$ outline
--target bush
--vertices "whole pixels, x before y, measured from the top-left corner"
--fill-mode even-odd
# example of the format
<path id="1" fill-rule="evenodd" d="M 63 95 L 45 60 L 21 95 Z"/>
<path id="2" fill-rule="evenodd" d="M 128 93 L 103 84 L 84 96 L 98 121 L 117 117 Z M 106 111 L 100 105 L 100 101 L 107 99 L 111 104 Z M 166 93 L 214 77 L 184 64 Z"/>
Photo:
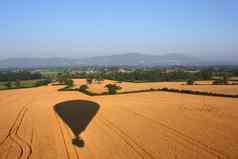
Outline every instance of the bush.
<path id="1" fill-rule="evenodd" d="M 216 85 L 221 85 L 228 84 L 228 82 L 220 79 L 218 80 L 213 81 L 213 83 L 211 84 Z"/>
<path id="2" fill-rule="evenodd" d="M 70 86 L 68 87 L 72 87 L 74 85 L 74 81 L 72 79 L 68 79 L 65 81 L 65 85 Z"/>
<path id="3" fill-rule="evenodd" d="M 121 88 L 122 87 L 115 85 L 117 84 L 108 84 L 105 86 L 108 90 L 108 94 L 116 94 L 118 89 L 119 91 Z"/>
<path id="4" fill-rule="evenodd" d="M 100 83 L 105 80 L 104 79 L 102 76 L 96 75 L 95 80 L 97 83 Z"/>
<path id="5" fill-rule="evenodd" d="M 79 88 L 79 91 L 84 92 L 88 89 L 88 86 L 84 84 L 85 85 L 81 85 Z"/>
<path id="6" fill-rule="evenodd" d="M 5 85 L 8 89 L 11 88 L 12 85 L 11 82 L 7 82 L 6 84 L 5 82 Z"/>
<path id="7" fill-rule="evenodd" d="M 188 80 L 187 83 L 187 85 L 193 85 L 194 83 L 194 81 L 192 80 Z"/>
<path id="8" fill-rule="evenodd" d="M 57 81 L 61 84 L 66 84 L 67 80 L 71 79 L 70 78 L 69 74 L 65 73 L 58 73 L 57 77 Z"/>
<path id="9" fill-rule="evenodd" d="M 48 85 L 50 82 L 50 80 L 46 79 L 42 80 L 40 80 L 36 82 L 35 86 L 39 86 Z"/>
<path id="10" fill-rule="evenodd" d="M 92 84 L 93 80 L 92 78 L 90 78 L 86 79 L 86 80 L 88 84 Z"/>
<path id="11" fill-rule="evenodd" d="M 165 87 L 160 90 L 167 91 L 168 91 L 168 88 L 166 87 Z"/>
<path id="12" fill-rule="evenodd" d="M 16 88 L 20 88 L 21 86 L 21 84 L 19 80 L 16 80 L 15 84 Z"/>

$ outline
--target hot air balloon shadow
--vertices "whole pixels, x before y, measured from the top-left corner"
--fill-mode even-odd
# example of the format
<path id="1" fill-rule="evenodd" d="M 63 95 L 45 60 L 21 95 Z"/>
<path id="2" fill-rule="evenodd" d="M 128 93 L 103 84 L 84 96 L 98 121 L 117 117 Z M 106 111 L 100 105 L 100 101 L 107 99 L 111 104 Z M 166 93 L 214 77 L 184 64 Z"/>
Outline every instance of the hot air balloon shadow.
<path id="1" fill-rule="evenodd" d="M 91 101 L 83 100 L 71 100 L 73 101 L 68 101 L 60 103 L 55 105 L 54 108 L 55 111 L 68 126 L 71 130 L 75 136 L 75 138 L 71 140 L 73 144 L 79 147 L 83 147 L 85 144 L 84 140 L 82 139 L 81 139 L 80 135 L 87 127 L 92 120 L 94 116 L 95 116 L 99 109 L 99 105 L 96 103 Z"/>

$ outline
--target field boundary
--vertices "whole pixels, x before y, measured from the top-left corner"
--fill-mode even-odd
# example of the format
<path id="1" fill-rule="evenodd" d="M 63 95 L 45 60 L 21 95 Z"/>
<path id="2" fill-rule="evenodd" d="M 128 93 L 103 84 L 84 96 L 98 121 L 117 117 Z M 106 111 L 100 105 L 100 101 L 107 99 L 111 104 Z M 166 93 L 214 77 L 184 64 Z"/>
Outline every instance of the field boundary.
<path id="1" fill-rule="evenodd" d="M 234 98 L 238 98 L 238 94 L 233 94 L 235 95 L 230 94 L 226 94 L 210 92 L 197 91 L 189 90 L 183 90 L 171 88 L 167 88 L 167 87 L 155 89 L 153 88 L 148 89 L 140 90 L 131 91 L 119 92 L 115 94 L 108 94 L 108 92 L 98 93 L 92 92 L 88 90 L 82 91 L 77 88 L 72 88 L 67 86 L 58 90 L 59 91 L 78 91 L 87 95 L 92 96 L 103 96 L 112 95 L 129 94 L 136 93 L 153 92 L 168 92 L 177 93 L 186 94 L 197 95 L 208 96 L 223 97 Z"/>

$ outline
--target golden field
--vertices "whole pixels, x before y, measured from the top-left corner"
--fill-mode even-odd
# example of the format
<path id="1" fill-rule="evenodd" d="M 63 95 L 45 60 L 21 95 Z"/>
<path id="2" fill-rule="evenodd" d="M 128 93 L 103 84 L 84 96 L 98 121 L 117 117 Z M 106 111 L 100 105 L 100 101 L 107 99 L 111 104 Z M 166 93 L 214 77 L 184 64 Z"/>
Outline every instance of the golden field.
<path id="1" fill-rule="evenodd" d="M 99 83 L 94 81 L 93 83 L 89 85 L 89 89 L 91 92 L 100 93 L 105 92 L 108 90 L 104 86 L 110 83 L 114 83 L 122 87 L 122 88 L 119 92 L 142 90 L 153 88 L 155 89 L 167 87 L 167 88 L 171 88 L 183 90 L 191 90 L 195 91 L 208 92 L 225 94 L 229 94 L 234 95 L 238 94 L 238 85 L 212 85 L 212 81 L 196 81 L 197 84 L 200 84 L 198 85 L 186 85 L 186 82 L 153 82 L 139 83 L 125 82 L 119 83 L 115 81 L 109 80 L 104 80 Z M 74 82 L 76 86 L 77 87 L 78 87 L 83 84 L 86 84 L 86 80 L 82 79 L 75 79 Z"/>
<path id="2" fill-rule="evenodd" d="M 63 86 L 44 86 L 36 88 L 0 91 L 0 159 L 68 159 L 145 159 L 159 159 L 163 158 L 170 159 L 236 159 L 238 155 L 238 100 L 229 98 L 187 95 L 185 94 L 162 92 L 153 92 L 106 96 L 101 96 L 91 97 L 78 92 L 62 92 L 56 91 Z M 157 83 L 145 84 L 133 84 L 121 83 L 126 86 L 122 89 L 137 89 L 136 85 L 141 89 L 148 88 Z M 101 86 L 92 84 L 93 88 L 102 88 Z"/>

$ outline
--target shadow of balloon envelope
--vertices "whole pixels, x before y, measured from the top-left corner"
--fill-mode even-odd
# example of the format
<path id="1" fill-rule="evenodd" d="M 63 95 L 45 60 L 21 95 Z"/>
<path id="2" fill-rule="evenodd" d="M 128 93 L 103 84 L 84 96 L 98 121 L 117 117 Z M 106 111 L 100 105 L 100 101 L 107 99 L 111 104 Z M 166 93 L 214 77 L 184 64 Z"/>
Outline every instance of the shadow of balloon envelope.
<path id="1" fill-rule="evenodd" d="M 74 100 L 72 101 L 68 101 L 57 104 L 54 107 L 55 112 L 60 116 L 63 121 L 67 124 L 72 131 L 75 136 L 75 137 L 72 141 L 73 144 L 79 147 L 83 147 L 85 143 L 84 144 L 84 140 L 80 138 L 80 134 L 84 131 L 92 120 L 94 116 L 95 116 L 99 109 L 99 105 L 96 103 L 91 101 L 83 100 Z"/>

